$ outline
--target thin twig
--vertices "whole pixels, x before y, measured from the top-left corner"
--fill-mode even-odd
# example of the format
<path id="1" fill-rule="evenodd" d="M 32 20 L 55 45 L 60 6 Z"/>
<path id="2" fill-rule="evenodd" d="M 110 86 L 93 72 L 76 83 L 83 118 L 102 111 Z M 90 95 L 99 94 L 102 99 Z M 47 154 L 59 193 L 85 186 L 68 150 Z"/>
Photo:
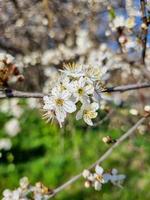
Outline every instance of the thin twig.
<path id="1" fill-rule="evenodd" d="M 146 0 L 140 0 L 141 7 L 142 17 L 142 24 L 143 22 L 142 30 L 142 34 L 141 38 L 142 46 L 143 47 L 142 52 L 141 62 L 144 66 L 145 64 L 146 49 L 147 43 L 148 27 L 149 24 L 147 19 L 146 10 Z"/>
<path id="2" fill-rule="evenodd" d="M 117 147 L 125 140 L 130 137 L 139 126 L 141 124 L 145 121 L 146 117 L 143 117 L 133 126 L 124 134 L 118 139 L 116 143 L 115 143 L 100 157 L 96 162 L 91 165 L 90 165 L 88 169 L 90 170 L 96 166 L 98 164 L 100 164 L 109 157 L 116 147 Z M 51 198 L 55 196 L 56 194 L 60 192 L 66 188 L 70 185 L 72 184 L 82 177 L 82 173 L 79 174 L 75 176 L 65 183 L 54 190 L 52 195 L 49 196 L 49 198 Z"/>
<path id="3" fill-rule="evenodd" d="M 19 17 L 21 17 L 22 19 L 23 15 L 18 2 L 17 0 L 11 0 L 17 12 L 18 15 L 19 13 Z"/>
<path id="4" fill-rule="evenodd" d="M 150 83 L 138 83 L 136 84 L 126 85 L 113 87 L 107 88 L 101 92 L 109 92 L 107 93 L 116 92 L 125 92 L 131 90 L 135 90 L 145 88 L 149 88 L 150 87 Z"/>
<path id="5" fill-rule="evenodd" d="M 93 127 L 96 127 L 102 124 L 110 118 L 110 117 L 114 112 L 113 108 L 112 110 L 109 111 L 104 118 L 97 122 L 93 124 Z"/>
<path id="6" fill-rule="evenodd" d="M 17 91 L 15 90 L 7 89 L 4 91 L 0 91 L 0 99 L 9 98 L 14 98 L 12 97 L 21 98 L 41 98 L 45 96 L 47 94 L 42 93 L 34 92 L 36 93 L 28 92 Z"/>
<path id="7" fill-rule="evenodd" d="M 51 2 L 47 0 L 43 0 L 43 7 L 45 11 L 46 17 L 47 15 L 48 23 L 49 28 L 51 28 L 52 24 L 53 14 L 52 9 L 49 8 L 49 3 Z"/>
<path id="8" fill-rule="evenodd" d="M 27 92 L 19 91 L 8 89 L 0 89 L 0 99 L 11 98 L 41 98 L 47 95 L 48 97 L 48 94 L 41 93 L 37 92 Z M 137 84 L 125 85 L 113 87 L 110 87 L 102 90 L 101 92 L 103 93 L 106 92 L 104 93 L 120 92 L 125 92 L 131 90 L 135 90 L 145 88 L 150 88 L 150 83 L 139 83 Z"/>

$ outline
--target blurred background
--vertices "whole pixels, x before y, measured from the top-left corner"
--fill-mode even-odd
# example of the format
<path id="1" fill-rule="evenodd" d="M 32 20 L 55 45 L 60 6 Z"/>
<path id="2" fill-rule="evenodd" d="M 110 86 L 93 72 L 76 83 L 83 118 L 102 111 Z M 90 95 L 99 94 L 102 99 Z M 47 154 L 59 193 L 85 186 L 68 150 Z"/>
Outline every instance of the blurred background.
<path id="1" fill-rule="evenodd" d="M 41 92 L 49 92 L 58 78 L 58 70 L 62 67 L 64 62 L 74 62 L 87 65 L 97 65 L 101 68 L 103 81 L 108 87 L 132 83 L 145 82 L 150 80 L 150 51 L 149 46 L 150 38 L 149 29 L 147 35 L 147 48 L 144 66 L 141 62 L 142 45 L 141 38 L 141 19 L 140 0 L 132 1 L 134 0 L 111 0 L 107 1 L 101 0 L 11 0 L 0 0 L 0 52 L 6 52 L 15 57 L 15 64 L 20 72 L 24 77 L 24 81 L 19 82 L 13 76 L 9 81 L 9 87 L 22 91 Z M 0 100 L 0 195 L 5 188 L 13 189 L 17 187 L 20 178 L 27 175 L 32 183 L 39 181 L 52 188 L 55 188 L 63 183 L 86 168 L 96 160 L 109 148 L 109 145 L 102 143 L 102 137 L 109 135 L 116 139 L 127 131 L 139 118 L 142 113 L 143 109 L 150 110 L 150 98 L 148 90 L 144 89 L 138 91 L 105 95 L 101 103 L 101 109 L 95 127 L 89 127 L 82 121 L 76 122 L 74 114 L 70 116 L 61 130 L 57 123 L 47 124 L 42 118 L 42 101 L 34 99 L 12 99 Z M 56 196 L 55 199 L 65 200 L 70 199 L 87 200 L 91 199 L 96 200 L 100 199 L 105 200 L 110 199 L 135 200 L 150 200 L 150 192 L 149 188 L 150 182 L 150 123 L 148 120 L 138 128 L 134 136 L 120 146 L 102 165 L 106 170 L 116 168 L 122 173 L 127 175 L 123 190 L 110 184 L 104 186 L 102 191 L 96 192 L 93 188 L 87 189 L 84 186 L 84 180 L 78 181 Z M 148 1 L 146 9 L 149 16 L 150 5 Z M 132 19 L 128 24 L 127 19 Z"/>

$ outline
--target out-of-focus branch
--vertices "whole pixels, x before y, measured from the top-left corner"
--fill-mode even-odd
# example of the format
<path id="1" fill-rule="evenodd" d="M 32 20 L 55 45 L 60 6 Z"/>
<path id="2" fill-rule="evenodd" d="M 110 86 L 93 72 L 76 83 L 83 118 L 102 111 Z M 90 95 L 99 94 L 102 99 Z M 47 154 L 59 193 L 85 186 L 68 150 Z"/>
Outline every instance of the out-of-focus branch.
<path id="1" fill-rule="evenodd" d="M 150 83 L 138 83 L 140 84 L 135 84 L 127 85 L 119 86 L 107 88 L 102 91 L 103 92 L 109 92 L 107 93 L 116 92 L 125 92 L 131 90 L 135 90 L 145 88 L 149 88 L 150 87 Z"/>
<path id="2" fill-rule="evenodd" d="M 12 52 L 18 54 L 22 54 L 23 56 L 24 53 L 22 49 L 16 47 L 12 44 L 10 43 L 8 39 L 4 39 L 6 40 L 0 38 L 0 48 L 6 50 L 8 52 Z"/>
<path id="3" fill-rule="evenodd" d="M 0 89 L 0 99 L 11 98 L 16 98 L 14 97 L 19 98 L 41 98 L 47 95 L 48 97 L 48 94 L 41 93 L 37 92 L 27 92 L 19 91 L 8 89 Z M 138 83 L 140 84 L 123 85 L 123 86 L 110 87 L 102 90 L 101 92 L 103 93 L 106 92 L 104 93 L 120 92 L 125 92 L 127 91 L 140 89 L 145 88 L 150 88 L 150 83 L 140 83 L 142 84 Z"/>
<path id="4" fill-rule="evenodd" d="M 23 17 L 23 15 L 18 2 L 17 0 L 11 0 L 16 10 L 20 17 Z"/>
<path id="5" fill-rule="evenodd" d="M 146 0 L 140 0 L 141 7 L 142 17 L 142 27 L 141 25 L 142 29 L 142 33 L 141 37 L 142 47 L 143 47 L 142 52 L 141 62 L 144 66 L 145 64 L 146 48 L 147 42 L 148 30 L 148 26 L 149 24 L 147 19 L 146 8 L 146 2 L 147 4 Z"/>
<path id="6" fill-rule="evenodd" d="M 114 112 L 113 108 L 112 110 L 109 111 L 104 118 L 97 122 L 93 124 L 93 127 L 96 127 L 102 124 L 110 118 Z"/>
<path id="7" fill-rule="evenodd" d="M 90 166 L 89 167 L 88 169 L 90 170 L 96 166 L 98 164 L 100 164 L 109 157 L 116 147 L 118 147 L 121 143 L 132 135 L 134 134 L 134 132 L 139 126 L 141 124 L 145 121 L 146 117 L 141 118 L 134 126 L 133 126 L 124 134 L 117 140 L 117 142 L 112 145 L 98 160 Z M 79 174 L 75 176 L 65 183 L 54 190 L 52 195 L 49 196 L 49 198 L 51 198 L 55 196 L 55 195 L 63 190 L 75 182 L 82 177 L 82 173 Z"/>
<path id="8" fill-rule="evenodd" d="M 2 90 L 1 88 L 0 93 L 0 99 L 9 98 L 14 98 L 12 97 L 16 98 L 14 97 L 19 98 L 41 98 L 47 94 L 42 93 L 34 92 L 36 93 L 29 92 L 15 91 L 17 90 L 6 89 Z"/>
<path id="9" fill-rule="evenodd" d="M 53 15 L 52 10 L 49 9 L 49 2 L 51 1 L 47 0 L 43 0 L 43 7 L 48 20 L 48 25 L 50 29 L 52 25 L 52 21 Z"/>

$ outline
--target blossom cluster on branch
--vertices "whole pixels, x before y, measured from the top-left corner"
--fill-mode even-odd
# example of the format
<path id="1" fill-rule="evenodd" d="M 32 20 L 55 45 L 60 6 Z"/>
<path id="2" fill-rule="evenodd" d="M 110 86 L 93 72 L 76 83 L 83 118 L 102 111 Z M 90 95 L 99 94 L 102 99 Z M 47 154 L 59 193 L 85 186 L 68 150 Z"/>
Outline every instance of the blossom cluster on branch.
<path id="1" fill-rule="evenodd" d="M 117 1 L 113 0 L 110 5 L 110 1 L 96 0 L 68 1 L 54 0 L 50 1 L 46 0 L 32 2 L 28 0 L 24 1 L 19 1 L 13 0 L 9 6 L 10 1 L 2 2 L 2 17 L 0 23 L 4 37 L 0 38 L 0 48 L 9 52 L 17 56 L 15 61 L 19 62 L 19 68 L 16 64 L 13 57 L 9 54 L 5 53 L 0 53 L 0 83 L 2 98 L 11 97 L 19 97 L 12 92 L 18 92 L 21 97 L 29 97 L 30 92 L 24 92 L 13 90 L 9 83 L 15 83 L 24 79 L 20 73 L 20 69 L 26 70 L 27 66 L 30 74 L 30 68 L 34 67 L 33 73 L 36 67 L 40 67 L 38 72 L 28 84 L 24 84 L 24 91 L 37 90 L 44 93 L 38 93 L 37 98 L 43 98 L 43 107 L 44 113 L 43 118 L 49 121 L 57 120 L 61 128 L 62 127 L 68 115 L 75 112 L 76 120 L 83 119 L 86 124 L 93 126 L 98 113 L 102 108 L 101 103 L 106 97 L 103 92 L 105 91 L 104 84 L 110 82 L 109 86 L 121 84 L 133 83 L 147 82 L 146 77 L 149 81 L 150 61 L 150 51 L 147 47 L 150 5 L 150 3 L 141 0 L 141 8 L 130 16 L 127 8 L 120 16 L 120 4 L 122 8 L 125 7 L 123 1 Z M 119 174 L 117 170 L 113 169 L 105 173 L 103 167 L 94 164 L 95 170 L 85 170 L 74 178 L 71 179 L 63 185 L 53 190 L 44 186 L 41 182 L 31 185 L 26 177 L 21 179 L 19 187 L 14 190 L 5 189 L 2 200 L 46 200 L 50 197 L 56 194 L 82 176 L 85 178 L 85 187 L 94 187 L 97 191 L 101 190 L 103 185 L 109 182 L 120 187 L 126 176 L 123 174 Z M 16 136 L 21 130 L 19 119 L 23 112 L 18 105 L 18 102 L 13 105 L 11 99 L 9 103 L 12 108 L 8 110 L 12 118 L 5 124 L 4 129 L 9 138 L 1 138 L 0 143 L 0 150 L 8 151 L 12 148 L 11 138 Z M 103 142 L 112 145 L 108 151 L 96 163 L 101 163 L 121 141 L 130 136 L 136 125 L 118 140 L 113 139 L 109 136 L 103 137 Z M 107 96 L 107 100 L 115 102 L 116 105 L 122 106 L 123 101 L 119 98 Z M 135 108 L 140 106 L 137 103 L 134 108 L 130 109 L 129 113 L 136 116 L 140 114 L 139 110 Z M 139 98 L 144 105 L 149 96 L 145 93 L 144 95 L 139 93 Z M 150 105 L 142 106 L 146 112 L 146 117 L 149 117 Z M 31 107 L 37 108 L 38 104 L 33 101 Z M 6 112 L 2 102 L 0 111 Z M 128 2 L 129 8 L 136 3 Z M 142 118 L 137 124 L 140 124 L 146 119 Z M 142 19 L 137 23 L 139 15 Z M 143 64 L 143 68 L 139 68 L 139 64 Z M 150 87 L 150 83 L 149 85 L 137 88 Z M 143 125 L 142 130 L 148 130 Z M 63 62 L 68 63 L 62 67 Z M 38 18 L 35 17 L 38 12 Z"/>
<path id="2" fill-rule="evenodd" d="M 0 86 L 6 86 L 8 85 L 8 81 L 12 81 L 15 82 L 19 80 L 20 81 L 22 81 L 24 78 L 20 73 L 17 67 L 14 62 L 14 57 L 9 54 L 4 53 L 0 53 Z"/>
<path id="3" fill-rule="evenodd" d="M 18 188 L 14 190 L 10 190 L 8 189 L 4 190 L 3 195 L 3 196 L 2 200 L 33 200 L 47 200 L 49 196 L 49 195 L 53 193 L 53 191 L 45 186 L 40 182 L 38 182 L 34 185 L 31 185 L 27 177 L 22 177 L 24 178 L 20 179 L 20 183 Z"/>
<path id="4" fill-rule="evenodd" d="M 50 96 L 44 96 L 43 98 L 44 104 L 43 108 L 46 112 L 44 115 L 45 118 L 48 118 L 48 121 L 52 120 L 56 118 L 58 121 L 60 125 L 60 127 L 62 127 L 62 123 L 64 123 L 65 119 L 66 118 L 68 113 L 72 113 L 76 111 L 77 109 L 76 119 L 78 120 L 82 118 L 83 118 L 85 122 L 89 125 L 93 125 L 92 119 L 95 119 L 97 115 L 97 111 L 99 108 L 99 101 L 102 97 L 101 93 L 102 87 L 102 83 L 100 82 L 102 74 L 99 68 L 100 67 L 96 67 L 76 64 L 72 63 L 72 64 L 69 63 L 64 65 L 64 69 L 60 71 L 60 76 L 58 81 L 52 89 L 49 95 Z"/>
<path id="5" fill-rule="evenodd" d="M 88 170 L 85 169 L 82 174 L 85 179 L 86 179 L 85 183 L 85 187 L 90 188 L 88 187 L 92 187 L 91 186 L 95 188 L 95 190 L 99 190 L 98 191 L 102 189 L 102 185 L 107 183 L 110 182 L 113 184 L 118 186 L 121 187 L 121 183 L 123 182 L 126 177 L 126 176 L 122 174 L 118 174 L 118 173 L 117 169 L 113 169 L 109 172 L 107 172 L 105 173 L 103 168 L 101 166 L 97 165 L 96 164 L 95 171 L 94 173 L 93 173 Z"/>

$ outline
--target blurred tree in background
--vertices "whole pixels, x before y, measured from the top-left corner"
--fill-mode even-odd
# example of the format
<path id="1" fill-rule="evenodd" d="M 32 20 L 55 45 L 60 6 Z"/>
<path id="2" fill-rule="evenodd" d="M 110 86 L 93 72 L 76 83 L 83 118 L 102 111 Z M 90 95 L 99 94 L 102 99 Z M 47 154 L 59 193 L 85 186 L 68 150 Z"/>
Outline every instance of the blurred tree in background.
<path id="1" fill-rule="evenodd" d="M 63 70 L 63 64 L 75 62 L 77 65 L 90 66 L 100 69 L 103 89 L 121 85 L 150 83 L 150 51 L 149 47 L 150 37 L 149 31 L 150 17 L 150 4 L 148 0 L 109 0 L 31 0 L 0 0 L 0 55 L 7 53 L 15 57 L 15 64 L 10 62 L 10 56 L 5 64 L 0 56 L 0 181 L 0 195 L 7 188 L 13 189 L 18 187 L 18 183 L 21 177 L 28 176 L 32 183 L 40 181 L 51 188 L 56 188 L 93 163 L 113 144 L 103 144 L 103 137 L 110 136 L 114 139 L 118 138 L 137 122 L 144 112 L 150 112 L 150 95 L 149 88 L 122 93 L 121 92 L 103 93 L 100 102 L 100 109 L 92 127 L 85 124 L 83 120 L 76 121 L 74 112 L 67 119 L 61 129 L 57 122 L 47 123 L 41 117 L 43 113 L 43 100 L 39 98 L 9 98 L 13 90 L 28 92 L 33 92 L 49 93 L 54 87 L 59 78 L 59 70 Z M 119 172 L 127 175 L 122 189 L 108 184 L 103 186 L 102 191 L 96 191 L 92 188 L 85 189 L 82 179 L 71 185 L 55 197 L 55 199 L 102 200 L 110 199 L 135 200 L 150 200 L 150 192 L 149 188 L 150 182 L 150 124 L 149 119 L 138 127 L 135 133 L 124 144 L 120 145 L 102 165 L 104 169 L 117 168 Z M 4 70 L 4 64 L 9 66 Z"/>

